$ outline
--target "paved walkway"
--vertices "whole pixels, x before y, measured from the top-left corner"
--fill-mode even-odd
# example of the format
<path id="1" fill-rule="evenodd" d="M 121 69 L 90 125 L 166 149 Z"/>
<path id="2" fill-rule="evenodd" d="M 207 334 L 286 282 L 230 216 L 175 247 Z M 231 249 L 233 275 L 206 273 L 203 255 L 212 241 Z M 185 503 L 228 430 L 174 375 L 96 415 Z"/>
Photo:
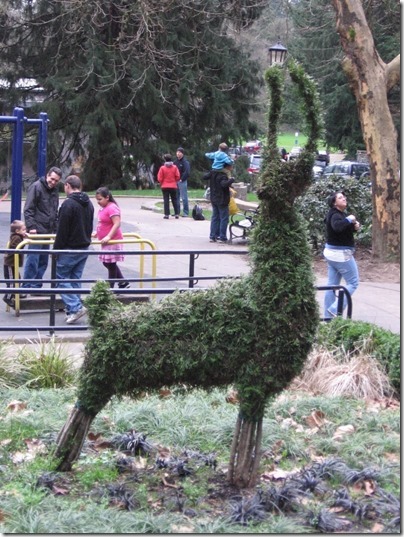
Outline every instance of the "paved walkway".
<path id="1" fill-rule="evenodd" d="M 249 271 L 248 256 L 236 255 L 236 252 L 247 252 L 246 244 L 223 245 L 216 243 L 208 243 L 210 221 L 195 221 L 191 218 L 185 218 L 164 220 L 161 212 L 156 211 L 155 205 L 158 200 L 147 198 L 131 198 L 119 197 L 118 201 L 122 210 L 122 228 L 124 232 L 137 232 L 143 238 L 151 240 L 159 251 L 204 250 L 205 254 L 199 256 L 195 265 L 195 276 L 221 275 L 226 276 L 237 276 Z M 400 333 L 400 284 L 361 282 L 353 298 L 353 318 L 373 323 L 397 333 Z M 0 305 L 0 321 L 3 326 L 14 325 L 25 326 L 36 325 L 40 334 L 42 326 L 49 325 L 49 313 L 23 313 L 17 318 L 13 311 L 6 312 L 4 307 Z M 158 259 L 157 276 L 166 277 L 177 275 L 188 276 L 189 256 L 168 254 Z M 6 246 L 10 219 L 10 201 L 2 201 L 0 205 L 0 244 Z M 106 272 L 96 256 L 89 257 L 83 278 L 98 278 L 106 276 Z M 31 331 L 15 332 L 0 332 L 0 339 L 11 339 L 21 344 L 38 337 L 38 333 Z M 136 273 L 138 260 L 138 256 L 127 256 L 121 266 L 123 273 L 129 277 L 137 277 Z M 81 343 L 88 336 L 87 332 L 61 332 L 57 334 L 60 340 L 74 342 L 80 347 Z M 64 313 L 60 312 L 56 314 L 56 325 L 64 325 Z M 213 251 L 231 251 L 230 255 L 222 256 L 214 255 Z M 172 282 L 168 287 L 185 286 L 184 282 Z M 150 257 L 146 256 L 145 271 L 150 273 L 152 266 L 146 267 Z M 321 305 L 323 300 L 323 292 L 318 292 L 318 300 Z M 323 286 L 327 282 L 320 278 L 316 283 Z M 51 278 L 48 270 L 44 278 Z M 202 285 L 209 285 L 214 283 L 207 281 Z M 98 207 L 94 201 L 96 211 Z"/>

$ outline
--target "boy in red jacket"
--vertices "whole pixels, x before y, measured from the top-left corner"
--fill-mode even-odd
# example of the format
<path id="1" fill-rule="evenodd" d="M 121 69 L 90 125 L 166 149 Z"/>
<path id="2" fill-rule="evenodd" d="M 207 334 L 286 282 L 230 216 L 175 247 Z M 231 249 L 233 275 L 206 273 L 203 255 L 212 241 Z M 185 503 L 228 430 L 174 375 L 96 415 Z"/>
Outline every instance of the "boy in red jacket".
<path id="1" fill-rule="evenodd" d="M 159 169 L 157 177 L 159 183 L 160 183 L 163 195 L 164 207 L 164 219 L 168 219 L 170 214 L 170 208 L 169 203 L 170 197 L 174 210 L 175 218 L 178 219 L 180 211 L 179 209 L 177 193 L 177 184 L 180 179 L 180 173 L 178 168 L 174 165 L 171 154 L 165 154 L 164 157 L 165 162 Z"/>

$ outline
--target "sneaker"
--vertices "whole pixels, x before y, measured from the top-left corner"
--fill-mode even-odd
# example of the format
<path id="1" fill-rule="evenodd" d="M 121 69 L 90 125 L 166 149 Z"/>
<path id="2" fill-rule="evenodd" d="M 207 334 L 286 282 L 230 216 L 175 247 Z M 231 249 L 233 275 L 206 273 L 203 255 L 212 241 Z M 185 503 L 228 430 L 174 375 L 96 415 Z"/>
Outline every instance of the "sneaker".
<path id="1" fill-rule="evenodd" d="M 190 215 L 186 214 L 183 214 L 182 217 L 184 218 L 186 218 Z"/>
<path id="2" fill-rule="evenodd" d="M 12 298 L 8 298 L 4 296 L 3 299 L 3 300 L 8 306 L 13 307 L 15 306 L 15 303 L 13 299 Z"/>
<path id="3" fill-rule="evenodd" d="M 175 215 L 175 219 L 178 219 L 179 217 L 179 215 Z"/>
<path id="4" fill-rule="evenodd" d="M 214 238 L 209 238 L 209 242 L 213 243 L 218 241 Z"/>
<path id="5" fill-rule="evenodd" d="M 126 281 L 118 283 L 118 287 L 122 289 L 129 288 L 130 288 L 130 283 Z"/>
<path id="6" fill-rule="evenodd" d="M 169 216 L 166 215 L 162 218 L 166 219 L 169 219 Z"/>
<path id="7" fill-rule="evenodd" d="M 226 239 L 218 239 L 217 242 L 222 243 L 226 243 L 229 241 Z"/>
<path id="8" fill-rule="evenodd" d="M 66 321 L 67 324 L 73 324 L 79 319 L 87 313 L 87 309 L 84 307 L 83 307 L 76 312 L 67 316 Z"/>

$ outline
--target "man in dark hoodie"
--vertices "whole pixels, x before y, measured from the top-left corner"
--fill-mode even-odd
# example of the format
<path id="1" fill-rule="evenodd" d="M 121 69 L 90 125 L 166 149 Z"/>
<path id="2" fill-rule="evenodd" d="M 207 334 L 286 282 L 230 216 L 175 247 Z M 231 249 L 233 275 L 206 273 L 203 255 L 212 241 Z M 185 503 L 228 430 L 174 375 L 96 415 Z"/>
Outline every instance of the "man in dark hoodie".
<path id="1" fill-rule="evenodd" d="M 47 175 L 34 182 L 28 190 L 26 200 L 24 207 L 24 218 L 28 234 L 54 234 L 56 231 L 58 210 L 59 206 L 59 190 L 58 185 L 62 175 L 62 171 L 57 167 L 51 167 L 47 173 Z M 31 281 L 23 284 L 22 287 L 31 288 L 38 288 L 42 287 L 42 279 L 48 265 L 49 257 L 47 253 L 43 254 L 29 253 L 25 256 L 25 262 L 23 280 L 38 280 L 38 282 Z M 31 244 L 28 249 L 45 250 L 49 250 L 49 245 L 39 245 Z"/>
<path id="2" fill-rule="evenodd" d="M 58 282 L 58 288 L 81 288 L 80 280 L 88 257 L 87 251 L 90 244 L 93 225 L 94 208 L 90 199 L 86 193 L 81 192 L 82 186 L 80 178 L 74 175 L 69 175 L 64 183 L 64 187 L 67 198 L 63 203 L 59 211 L 58 224 L 54 246 L 54 250 L 84 250 L 84 253 L 57 253 L 56 275 L 59 280 L 77 280 L 77 282 Z M 72 294 L 60 294 L 65 306 L 67 324 L 72 324 L 86 314 L 86 310 L 81 301 L 80 295 Z"/>

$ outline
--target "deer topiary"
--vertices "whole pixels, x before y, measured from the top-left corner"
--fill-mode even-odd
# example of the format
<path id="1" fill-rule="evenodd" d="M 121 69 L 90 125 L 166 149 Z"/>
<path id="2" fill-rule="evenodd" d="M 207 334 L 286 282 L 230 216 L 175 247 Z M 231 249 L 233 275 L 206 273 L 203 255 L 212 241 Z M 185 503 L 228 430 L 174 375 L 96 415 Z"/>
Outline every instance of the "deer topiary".
<path id="1" fill-rule="evenodd" d="M 309 135 L 305 149 L 298 160 L 285 163 L 281 161 L 276 143 L 277 126 L 281 109 L 284 72 L 279 66 L 268 69 L 265 76 L 270 92 L 268 143 L 264 155 L 264 163 L 258 195 L 260 200 L 260 213 L 250 246 L 251 272 L 242 278 L 223 281 L 209 289 L 185 293 L 177 292 L 157 303 L 125 307 L 119 304 L 105 282 L 98 282 L 86 300 L 92 334 L 85 348 L 85 358 L 80 374 L 77 403 L 58 437 L 56 455 L 60 459 L 59 470 L 68 470 L 79 455 L 86 435 L 93 419 L 114 395 L 136 397 L 142 392 L 181 383 L 191 387 L 208 388 L 233 385 L 238 389 L 240 408 L 231 449 L 228 480 L 237 487 L 252 487 L 256 482 L 259 467 L 263 417 L 268 401 L 284 389 L 301 370 L 311 347 L 319 320 L 316 301 L 310 251 L 304 226 L 294 206 L 294 199 L 302 194 L 311 181 L 316 141 L 320 134 L 319 107 L 315 86 L 299 65 L 290 62 L 289 72 L 304 98 Z"/>

